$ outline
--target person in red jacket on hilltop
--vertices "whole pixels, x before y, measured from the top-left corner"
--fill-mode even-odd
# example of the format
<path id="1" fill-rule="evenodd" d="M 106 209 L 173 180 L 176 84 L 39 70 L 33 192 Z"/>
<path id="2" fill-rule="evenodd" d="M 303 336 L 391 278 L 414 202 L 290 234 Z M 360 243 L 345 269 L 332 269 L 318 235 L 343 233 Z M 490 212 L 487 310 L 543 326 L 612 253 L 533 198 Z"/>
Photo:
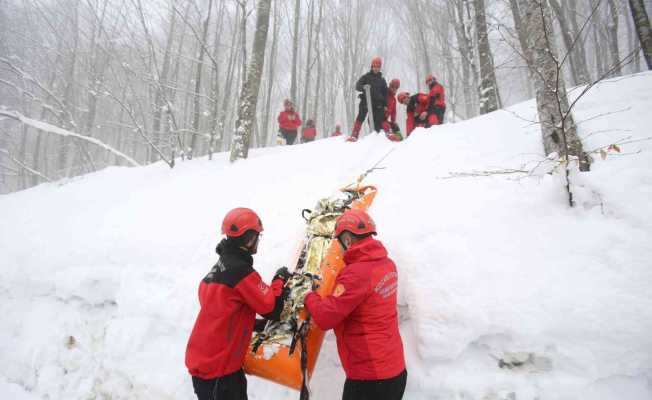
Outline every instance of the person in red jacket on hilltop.
<path id="1" fill-rule="evenodd" d="M 339 356 L 346 375 L 342 400 L 402 400 L 407 378 L 402 341 L 399 331 L 397 309 L 397 293 L 398 277 L 396 267 L 381 242 L 371 237 L 377 233 L 374 222 L 366 212 L 359 210 L 348 210 L 337 220 L 334 235 L 345 251 L 343 257 L 346 265 L 336 278 L 336 285 L 332 295 L 323 298 L 311 291 L 305 298 L 304 303 L 317 326 L 323 330 L 334 329 L 336 337 Z"/>
<path id="2" fill-rule="evenodd" d="M 446 107 L 445 102 L 445 92 L 443 87 L 437 80 L 431 72 L 426 78 L 426 84 L 429 88 L 429 99 L 427 113 L 428 126 L 443 124 Z"/>
<path id="3" fill-rule="evenodd" d="M 360 100 L 358 113 L 353 128 L 351 136 L 346 140 L 351 141 L 357 141 L 363 123 L 370 110 L 371 112 L 370 117 L 374 122 L 375 131 L 381 131 L 384 118 L 384 114 L 387 107 L 387 93 L 388 89 L 386 81 L 381 72 L 382 59 L 377 56 L 372 59 L 370 71 L 361 76 L 356 83 L 356 91 L 362 92 L 358 96 Z M 365 90 L 365 86 L 369 86 L 371 105 L 367 105 Z"/>
<path id="4" fill-rule="evenodd" d="M 317 134 L 315 126 L 315 123 L 313 119 L 308 119 L 306 122 L 306 126 L 303 128 L 301 142 L 304 143 L 311 142 L 315 140 Z"/>
<path id="5" fill-rule="evenodd" d="M 383 124 L 382 126 L 388 138 L 393 141 L 401 141 L 402 137 L 399 126 L 396 122 L 396 96 L 397 92 L 400 87 L 400 80 L 396 78 L 391 80 L 388 87 L 387 100 L 387 110 L 385 111 Z"/>
<path id="6" fill-rule="evenodd" d="M 302 123 L 299 114 L 294 110 L 294 105 L 290 99 L 284 99 L 284 111 L 280 112 L 277 119 L 279 124 L 279 138 L 280 142 L 285 141 L 285 144 L 289 145 L 293 145 L 296 139 L 298 130 Z"/>
<path id="7" fill-rule="evenodd" d="M 331 135 L 331 137 L 341 136 L 342 134 L 341 130 L 341 126 L 339 124 L 335 126 L 335 130 Z"/>
<path id="8" fill-rule="evenodd" d="M 246 352 L 250 343 L 254 326 L 256 312 L 269 319 L 278 320 L 283 307 L 284 293 L 283 287 L 290 275 L 286 268 L 279 269 L 275 275 L 270 287 L 263 282 L 260 276 L 253 268 L 253 260 L 252 255 L 256 253 L 260 236 L 263 229 L 261 221 L 255 212 L 247 208 L 236 208 L 227 213 L 222 225 L 222 233 L 227 236 L 218 245 L 216 250 L 219 255 L 219 261 L 203 279 L 199 287 L 199 301 L 201 307 L 187 345 L 185 359 L 186 366 L 192 378 L 194 390 L 199 400 L 247 400 L 247 381 L 242 368 Z"/>
<path id="9" fill-rule="evenodd" d="M 406 134 L 408 138 L 416 127 L 428 127 L 427 113 L 429 98 L 428 94 L 418 93 L 412 96 L 407 92 L 401 92 L 397 97 L 398 102 L 406 106 Z"/>

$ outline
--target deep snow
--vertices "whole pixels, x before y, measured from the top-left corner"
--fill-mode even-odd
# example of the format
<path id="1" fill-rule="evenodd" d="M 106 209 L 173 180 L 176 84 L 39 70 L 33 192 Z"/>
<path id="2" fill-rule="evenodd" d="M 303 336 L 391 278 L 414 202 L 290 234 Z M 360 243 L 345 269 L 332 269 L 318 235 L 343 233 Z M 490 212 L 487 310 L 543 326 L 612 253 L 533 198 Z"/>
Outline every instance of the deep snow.
<path id="1" fill-rule="evenodd" d="M 198 309 L 197 284 L 214 263 L 221 219 L 230 208 L 247 205 L 260 213 L 266 230 L 254 263 L 265 279 L 291 259 L 304 226 L 299 212 L 352 180 L 394 149 L 365 182 L 377 185 L 380 191 L 370 211 L 378 224 L 379 236 L 398 265 L 401 326 L 409 372 L 406 399 L 651 399 L 652 395 L 652 147 L 652 130 L 652 72 L 602 82 L 579 102 L 575 115 L 588 150 L 622 141 L 622 153 L 596 159 L 591 172 L 572 176 L 578 207 L 568 208 L 560 174 L 547 175 L 543 158 L 539 127 L 529 122 L 537 112 L 532 101 L 468 121 L 417 131 L 405 143 L 392 143 L 375 134 L 351 144 L 338 137 L 303 145 L 251 150 L 249 160 L 228 164 L 227 154 L 180 163 L 172 170 L 162 163 L 140 168 L 113 168 L 63 182 L 47 184 L 0 198 L 0 397 L 8 399 L 193 399 L 193 392 L 183 361 L 186 342 Z M 333 335 L 328 333 L 311 385 L 314 399 L 339 399 L 344 378 L 336 352 Z M 296 399 L 298 393 L 250 376 L 250 399 Z M 464 173 L 507 169 L 533 170 L 529 177 L 521 174 L 459 177 Z"/>

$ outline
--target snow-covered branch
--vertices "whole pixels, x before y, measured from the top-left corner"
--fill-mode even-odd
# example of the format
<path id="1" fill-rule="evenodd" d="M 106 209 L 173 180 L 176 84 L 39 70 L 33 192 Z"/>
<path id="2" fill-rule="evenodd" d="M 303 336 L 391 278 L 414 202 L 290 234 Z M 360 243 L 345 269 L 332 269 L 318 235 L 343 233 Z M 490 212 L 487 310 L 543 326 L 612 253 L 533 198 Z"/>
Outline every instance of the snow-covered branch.
<path id="1" fill-rule="evenodd" d="M 14 163 L 28 172 L 41 178 L 49 182 L 53 180 L 43 174 L 29 167 L 15 158 L 6 150 L 0 148 L 0 153 L 4 154 Z M 19 172 L 18 171 L 4 165 L 0 165 L 4 168 L 10 169 L 15 172 Z"/>
<path id="2" fill-rule="evenodd" d="M 47 133 L 55 134 L 60 136 L 73 137 L 96 145 L 105 149 L 123 159 L 133 166 L 140 166 L 140 164 L 130 157 L 101 141 L 97 139 L 66 130 L 45 122 L 29 118 L 16 111 L 9 111 L 0 109 L 0 116 L 7 117 L 18 121 L 22 123 Z"/>

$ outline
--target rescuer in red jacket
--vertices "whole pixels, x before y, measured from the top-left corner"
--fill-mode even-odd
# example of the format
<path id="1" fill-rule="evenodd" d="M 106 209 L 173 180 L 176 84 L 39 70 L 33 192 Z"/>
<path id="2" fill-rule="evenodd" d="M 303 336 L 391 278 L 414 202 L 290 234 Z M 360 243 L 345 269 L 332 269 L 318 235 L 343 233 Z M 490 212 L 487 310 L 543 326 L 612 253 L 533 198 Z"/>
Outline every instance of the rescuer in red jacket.
<path id="1" fill-rule="evenodd" d="M 331 137 L 341 136 L 342 134 L 341 130 L 341 126 L 339 124 L 335 126 L 335 130 L 331 135 Z"/>
<path id="2" fill-rule="evenodd" d="M 413 130 L 417 127 L 429 127 L 427 118 L 428 118 L 427 112 L 428 108 L 429 96 L 420 92 L 412 96 L 407 92 L 401 92 L 397 97 L 398 102 L 406 106 L 406 135 L 409 137 Z"/>
<path id="3" fill-rule="evenodd" d="M 322 298 L 315 292 L 308 293 L 303 302 L 318 327 L 325 330 L 334 328 L 339 356 L 347 378 L 343 390 L 343 400 L 402 400 L 407 378 L 402 342 L 398 327 L 397 300 L 398 277 L 396 267 L 381 242 L 372 237 L 376 232 L 375 224 L 366 212 L 358 210 L 348 210 L 337 221 L 334 235 L 343 247 L 345 266 L 336 278 L 336 285 L 332 295 Z"/>
<path id="4" fill-rule="evenodd" d="M 437 80 L 431 72 L 427 76 L 425 81 L 429 88 L 429 96 L 427 112 L 427 121 L 429 126 L 443 124 L 446 107 L 445 102 L 445 92 L 443 87 Z"/>
<path id="5" fill-rule="evenodd" d="M 387 108 L 384 115 L 384 120 L 382 126 L 388 138 L 393 141 L 401 141 L 402 137 L 399 126 L 396 122 L 396 96 L 397 92 L 400 87 L 400 80 L 396 78 L 390 81 L 387 94 Z"/>
<path id="6" fill-rule="evenodd" d="M 278 269 L 270 287 L 263 282 L 260 276 L 253 268 L 253 256 L 257 251 L 258 243 L 263 227 L 257 214 L 248 208 L 237 208 L 230 211 L 224 219 L 221 232 L 227 236 L 218 245 L 216 250 L 219 255 L 219 261 L 203 279 L 199 287 L 199 295 L 200 309 L 186 348 L 185 363 L 192 378 L 194 390 L 199 400 L 247 400 L 247 381 L 242 368 L 246 352 L 252 337 L 256 314 L 260 314 L 269 319 L 278 320 L 283 307 L 284 295 L 283 287 L 290 275 L 286 268 Z"/>
<path id="7" fill-rule="evenodd" d="M 306 126 L 303 128 L 301 142 L 304 143 L 311 142 L 315 140 L 317 134 L 315 126 L 315 123 L 313 119 L 308 119 L 306 122 Z"/>
<path id="8" fill-rule="evenodd" d="M 290 145 L 294 144 L 297 136 L 298 130 L 302 123 L 299 114 L 295 111 L 293 102 L 288 99 L 284 99 L 284 111 L 280 112 L 277 119 L 279 124 L 279 130 L 280 138 L 285 141 L 285 144 Z"/>

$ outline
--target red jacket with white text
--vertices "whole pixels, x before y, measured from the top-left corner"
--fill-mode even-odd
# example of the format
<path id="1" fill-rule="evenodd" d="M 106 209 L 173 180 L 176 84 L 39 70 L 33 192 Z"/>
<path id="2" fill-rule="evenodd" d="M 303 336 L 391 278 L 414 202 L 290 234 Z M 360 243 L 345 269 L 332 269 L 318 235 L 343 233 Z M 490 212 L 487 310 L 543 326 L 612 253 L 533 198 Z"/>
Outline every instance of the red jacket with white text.
<path id="1" fill-rule="evenodd" d="M 397 292 L 398 278 L 395 264 L 387 256 L 387 252 L 381 242 L 369 237 L 351 246 L 343 255 L 346 265 L 336 278 L 336 285 L 333 294 L 324 298 L 313 292 L 309 293 L 305 299 L 305 305 L 318 327 L 325 330 L 334 328 L 339 356 L 348 379 L 360 380 L 375 380 L 392 378 L 400 374 L 405 368 L 402 340 L 399 333 L 397 309 Z"/>

